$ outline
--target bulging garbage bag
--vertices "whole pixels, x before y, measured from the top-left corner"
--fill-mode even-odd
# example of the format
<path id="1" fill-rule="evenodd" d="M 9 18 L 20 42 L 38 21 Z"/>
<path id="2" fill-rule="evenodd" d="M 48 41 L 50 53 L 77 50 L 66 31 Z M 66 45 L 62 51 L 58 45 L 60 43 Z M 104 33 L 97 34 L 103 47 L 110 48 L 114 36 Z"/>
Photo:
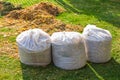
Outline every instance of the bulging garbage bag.
<path id="1" fill-rule="evenodd" d="M 87 55 L 88 61 L 90 61 L 96 63 L 103 63 L 109 61 L 111 58 L 110 53 L 111 49 L 111 45 L 112 37 L 109 31 L 107 30 L 102 29 L 97 27 L 94 25 L 87 25 L 84 29 L 83 34 L 86 44 Z"/>
<path id="2" fill-rule="evenodd" d="M 80 33 L 74 32 L 56 32 L 54 33 L 53 33 L 51 37 L 52 43 L 52 51 L 53 61 L 56 66 L 63 69 L 70 70 L 78 69 L 84 66 L 85 66 L 86 62 L 85 50 L 84 41 Z"/>
<path id="3" fill-rule="evenodd" d="M 51 61 L 51 40 L 49 35 L 40 29 L 32 29 L 25 31 L 18 35 L 17 39 L 16 40 L 18 45 L 20 58 L 21 62 L 28 65 L 39 65 L 43 66 L 49 64 Z"/>

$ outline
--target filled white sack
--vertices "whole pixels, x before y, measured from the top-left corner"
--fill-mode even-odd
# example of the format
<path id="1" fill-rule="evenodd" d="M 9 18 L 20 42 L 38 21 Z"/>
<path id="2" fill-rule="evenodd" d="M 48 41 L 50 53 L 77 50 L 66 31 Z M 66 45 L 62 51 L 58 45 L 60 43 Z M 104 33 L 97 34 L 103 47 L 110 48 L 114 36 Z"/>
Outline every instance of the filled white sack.
<path id="1" fill-rule="evenodd" d="M 53 61 L 56 66 L 63 69 L 69 70 L 78 69 L 84 66 L 85 66 L 86 62 L 85 49 L 84 45 L 84 41 L 80 33 L 74 32 L 57 32 L 53 33 L 51 37 L 52 43 L 52 51 Z"/>
<path id="2" fill-rule="evenodd" d="M 111 45 L 112 37 L 109 31 L 107 30 L 102 29 L 97 27 L 94 25 L 87 25 L 84 29 L 83 34 L 84 40 L 85 38 L 86 45 L 87 55 L 88 61 L 90 61 L 96 63 L 103 63 L 109 61 L 111 58 L 110 53 L 111 49 Z"/>
<path id="3" fill-rule="evenodd" d="M 16 40 L 18 45 L 20 58 L 21 62 L 28 65 L 39 65 L 43 66 L 49 64 L 51 61 L 51 40 L 49 35 L 40 29 L 32 29 L 25 31 L 18 35 L 17 39 Z"/>

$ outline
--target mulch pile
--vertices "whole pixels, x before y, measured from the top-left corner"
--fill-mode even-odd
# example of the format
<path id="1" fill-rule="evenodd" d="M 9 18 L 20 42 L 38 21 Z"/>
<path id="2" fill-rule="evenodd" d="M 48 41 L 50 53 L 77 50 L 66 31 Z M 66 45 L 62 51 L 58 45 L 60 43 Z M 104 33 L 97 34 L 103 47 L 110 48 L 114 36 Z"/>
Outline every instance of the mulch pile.
<path id="1" fill-rule="evenodd" d="M 0 15 L 3 15 L 1 16 L 8 14 L 10 11 L 15 10 L 19 10 L 23 8 L 19 5 L 13 5 L 12 3 L 3 1 L 0 1 Z"/>
<path id="2" fill-rule="evenodd" d="M 78 26 L 79 25 L 74 25 L 66 24 L 62 22 L 61 21 L 56 19 L 55 17 L 64 11 L 64 10 L 58 7 L 57 6 L 47 2 L 42 3 L 44 2 L 37 4 L 27 8 L 20 10 L 15 10 L 10 12 L 6 17 L 8 21 L 8 23 L 12 24 L 13 22 L 16 26 L 18 23 L 20 19 L 20 22 L 18 26 L 22 26 L 18 29 L 18 32 L 23 32 L 21 31 L 27 30 L 33 28 L 40 28 L 49 33 L 50 34 L 54 33 L 52 32 L 63 31 L 76 31 L 80 32 L 82 31 L 82 27 Z M 24 23 L 22 24 L 21 20 L 22 21 L 27 23 Z M 16 21 L 16 20 L 18 20 L 17 24 Z"/>
<path id="3" fill-rule="evenodd" d="M 46 18 L 50 17 L 52 20 L 53 16 L 55 16 L 59 14 L 64 11 L 60 8 L 50 3 L 43 3 L 42 1 L 42 3 L 34 5 L 25 9 L 19 10 L 15 10 L 10 12 L 7 16 L 9 18 L 20 19 L 29 20 L 33 20 L 43 18 L 45 17 Z"/>

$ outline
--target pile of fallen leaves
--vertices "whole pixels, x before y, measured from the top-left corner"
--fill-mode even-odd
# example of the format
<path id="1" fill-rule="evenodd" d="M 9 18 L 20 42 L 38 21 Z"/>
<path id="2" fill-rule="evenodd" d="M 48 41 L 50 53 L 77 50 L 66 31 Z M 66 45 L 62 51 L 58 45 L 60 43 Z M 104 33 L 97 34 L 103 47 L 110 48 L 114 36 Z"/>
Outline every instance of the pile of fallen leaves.
<path id="1" fill-rule="evenodd" d="M 15 10 L 19 10 L 23 8 L 19 5 L 13 5 L 12 3 L 3 1 L 0 1 L 0 15 L 5 15 L 9 13 L 10 11 Z"/>
<path id="2" fill-rule="evenodd" d="M 52 32 L 61 31 L 80 31 L 78 32 L 82 31 L 82 28 L 79 26 L 77 25 L 73 26 L 75 25 L 66 24 L 55 18 L 56 16 L 57 15 L 63 12 L 64 10 L 55 5 L 54 5 L 50 3 L 46 2 L 42 3 L 44 2 L 37 4 L 27 8 L 20 10 L 15 10 L 10 12 L 6 17 L 6 18 L 10 19 L 6 21 L 9 21 L 10 24 L 17 20 L 25 21 L 27 22 L 22 24 L 22 23 L 21 21 L 19 25 L 21 26 L 18 30 L 18 32 L 23 32 L 21 31 L 27 30 L 33 28 L 40 28 L 49 33 L 50 34 L 54 33 Z M 14 24 L 16 24 L 15 22 Z M 18 25 L 18 22 L 17 23 Z"/>

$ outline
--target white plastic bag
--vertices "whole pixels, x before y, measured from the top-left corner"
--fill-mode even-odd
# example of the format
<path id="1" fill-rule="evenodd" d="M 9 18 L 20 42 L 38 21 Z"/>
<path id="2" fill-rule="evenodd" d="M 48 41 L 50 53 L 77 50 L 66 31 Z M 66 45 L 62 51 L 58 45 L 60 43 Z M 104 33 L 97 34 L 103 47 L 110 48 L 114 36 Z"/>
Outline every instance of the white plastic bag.
<path id="1" fill-rule="evenodd" d="M 111 58 L 110 53 L 111 49 L 111 45 L 112 37 L 109 31 L 99 28 L 94 25 L 88 25 L 84 28 L 83 35 L 86 43 L 87 55 L 88 61 L 90 61 L 96 63 L 103 63 L 109 61 Z"/>
<path id="2" fill-rule="evenodd" d="M 51 37 L 52 41 L 52 51 L 53 61 L 56 66 L 63 69 L 69 70 L 78 69 L 84 66 L 85 66 L 86 62 L 85 50 L 84 43 L 83 39 L 80 33 L 74 32 L 55 32 L 57 33 L 53 33 Z"/>
<path id="3" fill-rule="evenodd" d="M 40 29 L 31 29 L 23 32 L 19 35 L 18 36 L 16 40 L 18 45 L 20 58 L 21 62 L 25 64 L 32 65 L 42 65 L 40 66 L 44 65 L 42 66 L 49 64 L 51 61 L 51 40 L 49 35 Z"/>

